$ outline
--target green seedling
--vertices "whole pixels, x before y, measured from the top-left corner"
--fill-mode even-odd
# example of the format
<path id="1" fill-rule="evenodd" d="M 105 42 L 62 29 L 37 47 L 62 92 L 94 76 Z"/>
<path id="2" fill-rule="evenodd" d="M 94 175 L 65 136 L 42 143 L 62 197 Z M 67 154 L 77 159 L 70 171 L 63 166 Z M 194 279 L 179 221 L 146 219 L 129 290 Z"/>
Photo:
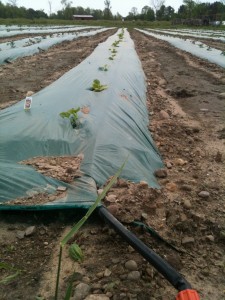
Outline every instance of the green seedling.
<path id="1" fill-rule="evenodd" d="M 209 45 L 207 48 L 207 51 L 212 51 L 212 49 Z"/>
<path id="2" fill-rule="evenodd" d="M 221 55 L 225 56 L 225 51 L 223 51 L 222 50 Z"/>
<path id="3" fill-rule="evenodd" d="M 111 56 L 107 59 L 112 60 L 113 60 L 115 59 Z"/>
<path id="4" fill-rule="evenodd" d="M 76 109 L 73 108 L 71 109 L 66 112 L 59 113 L 61 114 L 59 115 L 63 118 L 68 118 L 70 121 L 73 128 L 76 128 L 78 125 L 78 117 L 77 112 L 80 111 L 80 107 L 79 107 Z"/>
<path id="5" fill-rule="evenodd" d="M 199 47 L 202 48 L 205 46 L 203 44 L 199 44 Z"/>
<path id="6" fill-rule="evenodd" d="M 98 79 L 94 79 L 92 85 L 91 90 L 96 92 L 100 92 L 108 88 L 108 86 L 106 85 L 102 85 Z"/>
<path id="7" fill-rule="evenodd" d="M 60 244 L 60 248 L 58 264 L 57 275 L 56 283 L 55 294 L 54 300 L 58 300 L 59 282 L 61 269 L 62 257 L 62 253 L 63 249 L 68 242 L 80 229 L 89 218 L 94 211 L 99 205 L 106 195 L 109 190 L 117 181 L 117 180 L 121 173 L 126 163 L 127 159 L 126 160 L 104 189 L 103 190 L 102 192 L 97 198 L 93 204 L 89 209 L 83 218 L 78 221 L 63 239 Z M 71 254 L 77 258 L 78 256 L 78 261 L 81 261 L 83 258 L 83 254 L 81 250 L 77 244 L 74 245 L 72 250 L 73 254 Z M 71 298 L 72 290 L 72 281 L 67 288 L 65 300 L 69 300 Z"/>
<path id="8" fill-rule="evenodd" d="M 117 53 L 117 50 L 114 49 L 110 52 L 114 54 Z"/>
<path id="9" fill-rule="evenodd" d="M 82 262 L 84 257 L 83 253 L 81 249 L 77 243 L 74 243 L 70 246 L 69 251 L 69 255 L 71 259 L 75 261 Z"/>
<path id="10" fill-rule="evenodd" d="M 120 47 L 118 45 L 120 42 L 121 41 L 116 41 L 111 45 L 114 47 Z"/>
<path id="11" fill-rule="evenodd" d="M 102 71 L 108 71 L 108 65 L 105 64 L 103 67 L 99 67 L 99 70 Z"/>
<path id="12" fill-rule="evenodd" d="M 15 42 L 16 41 L 10 41 L 12 42 L 8 42 L 7 45 L 10 45 L 11 48 L 15 48 L 16 47 Z"/>
<path id="13" fill-rule="evenodd" d="M 9 271 L 14 271 L 14 273 L 6 277 L 1 280 L 0 281 L 0 285 L 2 284 L 6 285 L 4 284 L 9 284 L 11 282 L 21 274 L 22 270 L 20 270 L 14 267 L 10 266 L 10 265 L 3 262 L 0 262 L 0 269 L 11 270 Z"/>
<path id="14" fill-rule="evenodd" d="M 122 40 L 124 35 L 125 34 L 122 33 L 118 34 L 119 39 Z"/>

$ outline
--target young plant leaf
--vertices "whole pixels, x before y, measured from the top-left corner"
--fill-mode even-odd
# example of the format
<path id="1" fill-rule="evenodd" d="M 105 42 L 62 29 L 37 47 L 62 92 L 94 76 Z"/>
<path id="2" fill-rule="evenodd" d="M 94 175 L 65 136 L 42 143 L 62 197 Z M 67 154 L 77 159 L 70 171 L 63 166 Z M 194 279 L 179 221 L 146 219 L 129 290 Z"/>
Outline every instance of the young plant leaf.
<path id="1" fill-rule="evenodd" d="M 70 286 L 68 286 L 64 300 L 70 300 L 70 299 L 72 295 L 72 289 L 73 285 L 71 281 L 69 285 Z"/>
<path id="2" fill-rule="evenodd" d="M 84 255 L 81 249 L 77 243 L 72 243 L 74 244 L 70 245 L 69 250 L 69 254 L 70 258 L 74 260 L 75 261 L 83 261 Z"/>
<path id="3" fill-rule="evenodd" d="M 108 88 L 108 86 L 106 85 L 102 85 L 98 79 L 94 79 L 92 85 L 91 90 L 96 92 L 100 92 Z"/>
<path id="4" fill-rule="evenodd" d="M 70 121 L 73 128 L 75 128 L 77 126 L 77 122 L 78 118 L 77 112 L 80 111 L 80 107 L 76 108 L 77 109 L 73 108 L 69 110 L 66 112 L 61 112 L 59 115 L 63 118 L 68 118 Z"/>
<path id="5" fill-rule="evenodd" d="M 16 271 L 15 273 L 4 278 L 0 281 L 0 284 L 7 284 L 11 282 L 17 277 L 19 276 L 21 272 L 20 271 Z"/>

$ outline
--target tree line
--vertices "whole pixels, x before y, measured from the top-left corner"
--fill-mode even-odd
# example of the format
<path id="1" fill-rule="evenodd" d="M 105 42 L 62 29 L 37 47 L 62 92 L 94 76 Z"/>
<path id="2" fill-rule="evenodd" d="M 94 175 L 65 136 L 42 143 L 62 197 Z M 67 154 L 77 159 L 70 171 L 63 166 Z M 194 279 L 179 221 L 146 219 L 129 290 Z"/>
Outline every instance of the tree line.
<path id="1" fill-rule="evenodd" d="M 221 2 L 217 1 L 213 3 L 199 3 L 199 1 L 187 0 L 183 0 L 183 4 L 179 7 L 177 13 L 172 6 L 164 6 L 165 0 L 151 0 L 151 6 L 145 5 L 140 12 L 133 6 L 127 16 L 122 16 L 118 13 L 114 15 L 113 14 L 110 0 L 105 0 L 104 3 L 105 7 L 102 11 L 101 9 L 84 8 L 80 6 L 74 7 L 72 6 L 72 2 L 67 0 L 61 0 L 62 8 L 55 13 L 52 13 L 52 1 L 47 1 L 49 8 L 49 14 L 45 13 L 44 10 L 35 10 L 31 8 L 18 7 L 17 0 L 9 0 L 7 4 L 3 4 L 0 0 L 0 18 L 19 18 L 36 19 L 43 18 L 71 20 L 73 15 L 91 15 L 98 20 L 120 20 L 123 18 L 126 20 L 141 20 L 152 21 L 156 20 L 163 21 L 168 21 L 179 18 L 186 19 L 193 18 L 197 19 L 208 18 L 211 22 L 216 20 L 220 21 L 224 20 L 225 12 L 225 4 Z"/>

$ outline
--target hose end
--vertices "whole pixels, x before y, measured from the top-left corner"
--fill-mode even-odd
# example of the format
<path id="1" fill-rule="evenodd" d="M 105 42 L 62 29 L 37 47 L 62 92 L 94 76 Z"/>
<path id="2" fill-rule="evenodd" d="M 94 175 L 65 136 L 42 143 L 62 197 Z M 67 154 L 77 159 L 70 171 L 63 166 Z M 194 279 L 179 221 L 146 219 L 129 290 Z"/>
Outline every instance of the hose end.
<path id="1" fill-rule="evenodd" d="M 200 300 L 200 298 L 198 294 L 195 290 L 189 289 L 185 289 L 187 290 L 184 290 L 178 293 L 177 298 L 176 296 L 176 300 Z"/>

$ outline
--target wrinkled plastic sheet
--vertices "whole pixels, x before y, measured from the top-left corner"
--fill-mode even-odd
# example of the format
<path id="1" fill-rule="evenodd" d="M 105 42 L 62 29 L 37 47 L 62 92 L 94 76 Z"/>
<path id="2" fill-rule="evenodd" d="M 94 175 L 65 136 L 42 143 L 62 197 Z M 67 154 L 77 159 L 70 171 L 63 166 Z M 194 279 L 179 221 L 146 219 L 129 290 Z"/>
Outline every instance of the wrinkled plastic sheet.
<path id="1" fill-rule="evenodd" d="M 99 29 L 88 32 L 83 32 L 75 34 L 77 35 L 71 34 L 66 34 L 62 36 L 50 38 L 48 39 L 44 39 L 38 43 L 25 47 L 14 48 L 1 51 L 0 52 L 0 64 L 3 64 L 9 61 L 13 61 L 20 57 L 30 56 L 40 52 L 41 51 L 47 50 L 51 47 L 57 44 L 61 43 L 65 41 L 71 41 L 76 39 L 80 37 L 86 37 L 95 35 L 104 31 L 109 30 L 109 28 L 101 28 L 103 29 Z"/>
<path id="2" fill-rule="evenodd" d="M 81 26 L 79 25 L 38 25 L 34 26 L 30 25 L 0 25 L 0 33 L 1 31 L 5 31 L 9 32 L 14 30 L 19 31 L 25 30 L 40 29 L 38 30 L 47 29 L 54 29 L 69 28 L 76 27 L 74 28 Z"/>
<path id="3" fill-rule="evenodd" d="M 158 39 L 166 41 L 177 48 L 190 53 L 196 56 L 208 61 L 212 63 L 214 63 L 224 68 L 225 68 L 225 56 L 221 54 L 221 50 L 218 50 L 214 48 L 211 48 L 209 52 L 209 50 L 207 50 L 208 46 L 202 43 L 197 43 L 193 44 L 193 41 L 189 39 L 184 39 L 176 37 L 168 36 L 160 34 L 158 34 L 146 31 L 147 30 L 135 29 L 138 31 L 150 36 L 152 36 Z M 201 49 L 200 44 L 202 44 L 202 48 Z"/>
<path id="4" fill-rule="evenodd" d="M 216 34 L 215 34 L 212 32 L 202 32 L 196 33 L 194 30 L 193 32 L 191 31 L 186 32 L 173 30 L 168 30 L 150 29 L 146 29 L 149 31 L 157 34 L 157 33 L 161 34 L 174 35 L 194 37 L 196 38 L 203 39 L 218 40 L 224 42 L 225 42 L 225 37 L 223 34 L 223 36 Z"/>
<path id="5" fill-rule="evenodd" d="M 202 36 L 204 35 L 218 37 L 225 37 L 225 32 L 221 30 L 213 30 L 197 29 L 164 29 L 164 31 L 173 31 L 179 33 L 191 33 Z"/>
<path id="6" fill-rule="evenodd" d="M 16 30 L 12 30 L 12 31 L 9 29 L 5 31 L 0 31 L 0 37 L 2 38 L 11 37 L 16 35 L 27 34 L 44 34 L 48 33 L 67 32 L 71 32 L 79 30 L 88 29 L 86 30 L 93 29 L 98 29 L 102 27 L 98 26 L 75 26 L 71 27 L 63 26 L 62 27 L 58 27 L 54 28 L 50 27 L 34 28 L 20 29 Z"/>
<path id="7" fill-rule="evenodd" d="M 125 38 L 116 49 L 118 53 L 113 61 L 109 60 L 111 53 L 112 43 L 119 39 L 116 34 L 108 38 L 106 42 L 99 44 L 92 54 L 80 64 L 72 69 L 59 79 L 33 96 L 31 111 L 24 111 L 24 100 L 0 112 L 0 209 L 49 209 L 75 207 L 89 207 L 97 197 L 97 188 L 102 187 L 109 178 L 116 173 L 124 161 L 128 159 L 120 177 L 133 182 L 146 181 L 151 187 L 158 188 L 158 184 L 153 172 L 163 166 L 162 161 L 148 130 L 149 119 L 146 104 L 146 86 L 145 77 L 138 57 L 129 33 L 125 30 Z M 20 161 L 37 156 L 56 156 L 71 155 L 75 156 L 83 152 L 84 158 L 81 165 L 82 177 L 74 180 L 71 185 L 45 176 L 39 173 L 32 167 L 19 164 Z M 67 187 L 67 195 L 61 199 L 41 205 L 4 205 L 6 201 L 29 195 L 33 191 L 53 193 L 59 185 Z M 69 109 L 88 106 L 90 110 L 89 114 L 79 113 L 80 127 L 73 129 L 68 119 L 63 119 L 58 114 Z M 90 90 L 92 83 L 97 77 L 102 83 L 108 85 L 108 89 L 98 93 Z M 100 71 L 98 68 L 107 64 L 108 71 Z"/>

